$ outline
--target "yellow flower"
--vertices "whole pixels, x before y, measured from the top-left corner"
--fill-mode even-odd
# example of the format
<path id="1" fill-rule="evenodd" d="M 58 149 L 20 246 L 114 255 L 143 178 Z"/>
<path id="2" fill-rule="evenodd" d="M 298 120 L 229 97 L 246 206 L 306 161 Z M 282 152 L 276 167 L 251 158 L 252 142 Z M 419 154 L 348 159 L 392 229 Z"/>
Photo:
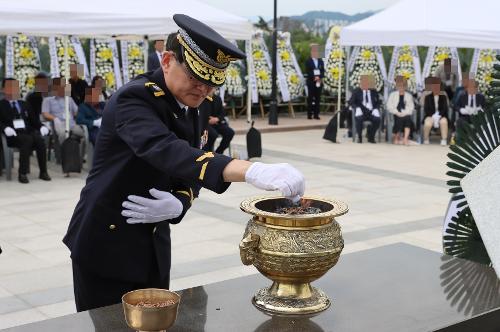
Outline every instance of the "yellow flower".
<path id="1" fill-rule="evenodd" d="M 410 62 L 412 60 L 412 56 L 410 54 L 406 53 L 402 54 L 401 54 L 399 58 L 399 62 Z"/>
<path id="2" fill-rule="evenodd" d="M 102 51 L 98 52 L 97 56 L 103 60 L 111 60 L 113 56 L 112 50 L 109 48 L 104 48 Z"/>
<path id="3" fill-rule="evenodd" d="M 400 72 L 400 75 L 404 77 L 407 81 L 408 80 L 412 77 L 412 73 L 406 70 L 404 70 Z"/>
<path id="4" fill-rule="evenodd" d="M 28 37 L 25 35 L 22 34 L 18 36 L 18 40 L 21 42 L 25 42 L 28 41 Z"/>
<path id="5" fill-rule="evenodd" d="M 362 58 L 366 60 L 369 60 L 372 56 L 373 53 L 369 50 L 364 50 L 361 54 Z"/>
<path id="6" fill-rule="evenodd" d="M 340 71 L 338 67 L 334 67 L 330 69 L 330 72 L 334 80 L 338 80 L 339 78 L 340 73 L 344 74 L 343 73 L 344 71 L 342 68 Z"/>
<path id="7" fill-rule="evenodd" d="M 281 53 L 281 57 L 282 61 L 286 61 L 290 60 L 290 53 L 288 51 L 284 51 Z"/>
<path id="8" fill-rule="evenodd" d="M 282 48 L 285 47 L 286 44 L 284 40 L 280 40 L 278 43 L 278 48 Z"/>
<path id="9" fill-rule="evenodd" d="M 73 58 L 71 57 L 75 57 L 75 53 L 76 54 L 74 49 L 71 45 L 69 48 L 68 46 L 68 57 Z M 58 51 L 58 57 L 63 58 L 65 54 L 65 50 L 64 47 L 60 47 Z"/>
<path id="10" fill-rule="evenodd" d="M 339 38 L 340 33 L 341 29 L 341 26 L 333 26 L 330 31 L 330 35 L 329 36 L 331 40 L 335 40 Z"/>
<path id="11" fill-rule="evenodd" d="M 31 49 L 27 47 L 24 47 L 20 49 L 19 53 L 21 58 L 25 59 L 29 59 L 33 58 L 34 54 L 32 50 Z"/>
<path id="12" fill-rule="evenodd" d="M 402 48 L 401 48 L 403 52 L 410 52 L 410 47 L 406 45 L 407 46 L 402 46 Z"/>
<path id="13" fill-rule="evenodd" d="M 143 69 L 140 69 L 136 70 L 135 74 L 138 75 L 145 73 L 144 72 L 144 70 Z"/>
<path id="14" fill-rule="evenodd" d="M 137 58 L 141 57 L 142 53 L 139 47 L 133 46 L 135 47 L 131 47 L 128 53 L 129 58 L 134 59 L 132 58 Z"/>
<path id="15" fill-rule="evenodd" d="M 263 52 L 261 50 L 257 50 L 253 52 L 253 55 L 254 59 L 259 60 L 260 58 L 261 60 L 263 56 Z"/>
<path id="16" fill-rule="evenodd" d="M 289 78 L 291 84 L 297 84 L 299 83 L 299 79 L 297 75 L 294 73 L 292 73 Z"/>
<path id="17" fill-rule="evenodd" d="M 114 74 L 111 72 L 107 72 L 104 76 L 106 82 L 106 86 L 109 87 L 114 87 L 115 83 L 115 81 Z"/>
<path id="18" fill-rule="evenodd" d="M 486 63 L 490 63 L 493 62 L 493 57 L 491 55 L 487 54 L 481 57 L 480 62 Z"/>
<path id="19" fill-rule="evenodd" d="M 484 81 L 489 84 L 493 79 L 491 75 L 491 73 L 487 73 L 484 77 Z"/>
<path id="20" fill-rule="evenodd" d="M 258 72 L 257 71 L 257 76 L 260 80 L 264 81 L 268 81 L 269 80 L 269 76 L 267 72 L 263 69 Z"/>
<path id="21" fill-rule="evenodd" d="M 34 77 L 28 77 L 28 79 L 26 81 L 26 86 L 28 90 L 29 90 L 33 89 L 35 85 L 35 81 Z"/>
<path id="22" fill-rule="evenodd" d="M 342 50 L 336 49 L 337 50 L 333 50 L 332 53 L 331 57 L 334 59 L 341 59 L 343 56 L 343 52 Z"/>
<path id="23" fill-rule="evenodd" d="M 440 53 L 442 54 L 438 54 L 435 56 L 435 60 L 439 62 L 444 61 L 444 60 L 449 58 L 449 54 L 445 53 Z"/>
<path id="24" fill-rule="evenodd" d="M 232 66 L 227 70 L 227 76 L 233 78 L 237 77 L 239 74 L 237 69 Z"/>

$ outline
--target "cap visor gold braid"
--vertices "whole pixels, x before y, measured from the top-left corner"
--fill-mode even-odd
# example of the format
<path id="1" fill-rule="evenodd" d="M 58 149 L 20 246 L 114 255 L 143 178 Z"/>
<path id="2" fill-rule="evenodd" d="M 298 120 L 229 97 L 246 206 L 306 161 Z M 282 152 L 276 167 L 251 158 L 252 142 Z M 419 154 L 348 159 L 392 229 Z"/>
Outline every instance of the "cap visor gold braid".
<path id="1" fill-rule="evenodd" d="M 184 40 L 180 34 L 177 34 L 177 38 L 179 42 L 183 47 L 183 55 L 186 62 L 190 70 L 194 73 L 196 78 L 205 84 L 213 86 L 220 86 L 224 84 L 225 80 L 225 70 L 214 67 L 207 63 L 198 56 L 189 46 Z"/>

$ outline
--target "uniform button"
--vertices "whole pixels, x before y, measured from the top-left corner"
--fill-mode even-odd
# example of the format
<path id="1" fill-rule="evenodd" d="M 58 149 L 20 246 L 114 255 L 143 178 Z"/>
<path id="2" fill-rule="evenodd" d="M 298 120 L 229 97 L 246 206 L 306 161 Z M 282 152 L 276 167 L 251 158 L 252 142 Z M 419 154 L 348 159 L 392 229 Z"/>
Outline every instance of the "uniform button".
<path id="1" fill-rule="evenodd" d="M 156 231 L 157 229 L 156 225 L 153 230 L 153 235 Z"/>
<path id="2" fill-rule="evenodd" d="M 109 226 L 110 231 L 111 230 L 115 230 L 116 229 L 116 225 L 112 224 Z"/>

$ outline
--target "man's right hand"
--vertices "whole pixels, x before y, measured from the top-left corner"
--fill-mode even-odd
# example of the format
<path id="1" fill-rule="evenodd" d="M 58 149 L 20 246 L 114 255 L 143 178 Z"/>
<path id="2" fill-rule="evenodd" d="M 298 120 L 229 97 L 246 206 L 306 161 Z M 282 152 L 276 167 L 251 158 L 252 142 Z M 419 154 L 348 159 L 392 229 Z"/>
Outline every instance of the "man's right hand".
<path id="1" fill-rule="evenodd" d="M 215 125 L 219 122 L 219 118 L 215 117 L 209 117 L 209 121 L 208 121 L 210 125 Z"/>
<path id="2" fill-rule="evenodd" d="M 17 134 L 15 130 L 14 129 L 10 127 L 6 127 L 4 130 L 5 135 L 8 137 L 17 136 Z"/>
<path id="3" fill-rule="evenodd" d="M 279 190 L 287 198 L 297 203 L 304 194 L 305 188 L 305 179 L 301 172 L 287 163 L 270 164 L 266 164 L 259 162 L 254 162 L 248 169 L 245 174 L 245 181 L 260 189 L 271 191 L 274 190 Z"/>

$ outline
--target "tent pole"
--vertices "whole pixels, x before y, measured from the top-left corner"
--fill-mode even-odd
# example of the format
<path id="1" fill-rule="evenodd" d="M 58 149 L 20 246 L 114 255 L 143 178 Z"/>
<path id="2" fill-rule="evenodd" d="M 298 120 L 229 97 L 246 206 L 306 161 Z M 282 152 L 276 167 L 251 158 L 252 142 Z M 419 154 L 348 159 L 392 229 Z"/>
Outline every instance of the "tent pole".
<path id="1" fill-rule="evenodd" d="M 144 72 L 147 72 L 148 64 L 149 43 L 149 39 L 148 36 L 144 36 L 143 42 L 144 44 L 143 48 L 144 66 Z"/>
<path id="2" fill-rule="evenodd" d="M 69 51 L 68 49 L 69 39 L 66 34 L 64 37 L 64 57 L 65 79 L 65 101 L 64 105 L 65 109 L 65 135 L 67 139 L 69 137 L 70 127 L 70 119 L 69 104 L 69 100 L 71 93 L 71 86 L 69 82 Z"/>
<path id="3" fill-rule="evenodd" d="M 247 84 L 247 121 L 250 125 L 252 121 L 251 113 L 252 103 L 252 94 L 251 92 L 252 88 L 251 84 L 252 80 L 250 78 L 250 73 L 254 70 L 251 70 L 251 66 L 253 66 L 253 61 L 249 56 L 251 57 L 251 52 L 247 52 L 247 75 L 248 79 Z M 251 40 L 246 44 L 251 45 Z"/>
<path id="4" fill-rule="evenodd" d="M 341 96 L 342 92 L 341 89 L 342 83 L 341 85 L 342 75 L 342 71 L 341 73 L 342 67 L 342 58 L 343 54 L 342 54 L 338 69 L 338 88 L 337 93 L 338 97 L 337 108 L 337 115 L 336 113 L 337 119 L 337 132 L 336 130 L 337 135 L 338 135 L 340 127 L 340 120 L 341 100 Z M 339 142 L 339 141 L 336 136 L 336 141 Z"/>
<path id="5" fill-rule="evenodd" d="M 346 103 L 348 103 L 350 95 L 349 86 L 349 70 L 348 66 L 350 58 L 350 46 L 346 46 L 346 64 L 345 69 L 346 67 L 345 84 L 345 99 Z M 352 138 L 353 142 L 355 142 L 355 129 L 354 131 L 355 125 L 355 112 L 356 111 L 352 110 L 352 126 L 351 130 Z"/>

